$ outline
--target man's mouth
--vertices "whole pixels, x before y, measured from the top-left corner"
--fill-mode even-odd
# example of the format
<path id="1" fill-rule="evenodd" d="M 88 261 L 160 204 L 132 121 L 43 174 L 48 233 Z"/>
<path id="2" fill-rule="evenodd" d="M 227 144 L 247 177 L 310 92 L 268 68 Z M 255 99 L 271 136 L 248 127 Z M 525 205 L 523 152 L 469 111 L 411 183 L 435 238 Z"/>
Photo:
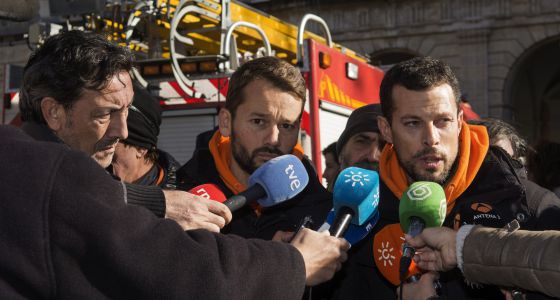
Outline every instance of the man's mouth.
<path id="1" fill-rule="evenodd" d="M 258 157 L 265 160 L 269 160 L 279 156 L 278 154 L 269 152 L 259 152 L 257 153 L 257 157 Z"/>
<path id="2" fill-rule="evenodd" d="M 440 163 L 443 163 L 443 159 L 441 156 L 435 155 L 426 155 L 419 158 L 425 169 L 434 169 L 438 167 Z"/>
<path id="3" fill-rule="evenodd" d="M 98 146 L 97 152 L 114 152 L 118 143 L 118 141 L 108 144 L 104 145 L 101 145 L 99 148 Z"/>

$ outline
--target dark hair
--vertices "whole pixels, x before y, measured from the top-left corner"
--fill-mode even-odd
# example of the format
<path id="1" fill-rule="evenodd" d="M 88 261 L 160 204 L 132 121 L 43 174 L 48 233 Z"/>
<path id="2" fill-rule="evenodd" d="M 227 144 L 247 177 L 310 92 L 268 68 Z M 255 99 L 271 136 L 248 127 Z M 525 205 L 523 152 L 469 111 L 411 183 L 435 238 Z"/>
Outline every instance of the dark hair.
<path id="1" fill-rule="evenodd" d="M 529 169 L 532 179 L 538 184 L 550 190 L 553 190 L 560 186 L 560 143 L 557 143 L 545 141 L 541 141 L 535 148 L 535 152 L 529 161 Z"/>
<path id="2" fill-rule="evenodd" d="M 74 103 L 78 100 L 84 89 L 100 91 L 106 87 L 111 77 L 123 71 L 130 71 L 133 66 L 133 56 L 127 49 L 113 44 L 103 37 L 95 34 L 78 31 L 68 31 L 49 37 L 41 47 L 32 54 L 24 69 L 20 99 L 20 108 L 22 120 L 45 123 L 41 109 L 41 100 L 45 97 L 51 97 L 63 105 L 66 110 L 71 109 Z"/>
<path id="3" fill-rule="evenodd" d="M 119 141 L 126 147 L 132 147 L 140 149 L 146 149 L 147 151 L 145 157 L 144 155 L 144 160 L 147 162 L 151 162 L 155 164 L 157 163 L 159 158 L 159 154 L 157 148 L 155 147 L 149 148 L 149 149 L 144 147 L 133 144 L 127 143 L 126 139 L 125 141 Z"/>
<path id="4" fill-rule="evenodd" d="M 328 154 L 332 154 L 336 163 L 339 163 L 338 159 L 337 146 L 337 142 L 333 142 L 324 149 L 323 149 L 322 153 L 325 157 Z"/>
<path id="5" fill-rule="evenodd" d="M 512 157 L 522 161 L 526 159 L 528 154 L 533 151 L 526 141 L 517 131 L 513 126 L 501 120 L 497 119 L 489 118 L 474 120 L 468 120 L 467 123 L 475 125 L 481 125 L 486 127 L 487 129 L 491 144 L 494 144 L 498 141 L 502 139 L 506 139 L 510 141 L 514 153 L 513 153 Z"/>
<path id="6" fill-rule="evenodd" d="M 277 58 L 269 56 L 255 59 L 244 64 L 238 69 L 234 73 L 231 77 L 229 83 L 225 106 L 234 118 L 237 109 L 243 102 L 243 89 L 250 83 L 256 80 L 261 79 L 265 80 L 270 83 L 275 87 L 283 91 L 295 94 L 302 102 L 302 109 L 306 98 L 306 88 L 305 81 L 297 68 L 284 61 Z"/>
<path id="7" fill-rule="evenodd" d="M 457 106 L 457 110 L 459 113 L 459 103 L 461 94 L 459 84 L 457 79 L 450 67 L 445 63 L 439 60 L 429 57 L 418 57 L 402 62 L 394 66 L 385 74 L 380 87 L 380 96 L 382 113 L 386 119 L 390 122 L 392 121 L 392 114 L 394 109 L 392 95 L 394 86 L 400 85 L 409 90 L 420 91 L 439 86 L 443 84 L 449 84 L 452 88 Z"/>

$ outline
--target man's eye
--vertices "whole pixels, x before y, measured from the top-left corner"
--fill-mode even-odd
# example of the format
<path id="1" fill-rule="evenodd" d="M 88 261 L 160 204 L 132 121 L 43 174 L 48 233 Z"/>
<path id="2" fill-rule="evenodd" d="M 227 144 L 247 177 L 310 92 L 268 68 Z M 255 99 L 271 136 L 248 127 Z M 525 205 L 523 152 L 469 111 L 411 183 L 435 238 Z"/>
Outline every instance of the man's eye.
<path id="1" fill-rule="evenodd" d="M 419 123 L 418 121 L 408 121 L 403 124 L 407 127 L 416 127 L 420 124 Z"/>
<path id="2" fill-rule="evenodd" d="M 264 124 L 264 120 L 262 119 L 252 119 L 251 122 L 256 125 L 260 125 Z"/>
<path id="3" fill-rule="evenodd" d="M 291 130 L 296 128 L 296 126 L 292 124 L 290 124 L 284 123 L 286 124 L 282 124 L 281 127 L 281 128 L 289 130 Z"/>
<path id="4" fill-rule="evenodd" d="M 105 113 L 101 113 L 97 115 L 93 116 L 97 119 L 102 120 L 106 120 L 110 119 L 111 115 L 111 113 L 109 112 Z"/>
<path id="5" fill-rule="evenodd" d="M 439 122 L 437 122 L 439 126 L 446 126 L 453 122 L 453 119 L 449 118 L 444 118 L 439 120 L 437 121 Z"/>

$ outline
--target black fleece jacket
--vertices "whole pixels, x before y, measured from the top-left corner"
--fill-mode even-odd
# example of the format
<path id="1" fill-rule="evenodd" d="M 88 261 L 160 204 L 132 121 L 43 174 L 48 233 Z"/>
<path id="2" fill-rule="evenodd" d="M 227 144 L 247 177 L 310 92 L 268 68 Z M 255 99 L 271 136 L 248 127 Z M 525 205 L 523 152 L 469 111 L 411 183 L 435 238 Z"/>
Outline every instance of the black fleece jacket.
<path id="1" fill-rule="evenodd" d="M 81 152 L 73 151 L 59 144 L 34 141 L 17 129 L 9 126 L 0 126 L 0 164 L 2 168 L 0 175 L 0 291 L 2 299 L 269 299 L 301 299 L 305 281 L 304 261 L 298 251 L 289 244 L 256 240 L 249 240 L 198 230 L 185 232 L 173 221 L 157 218 L 147 210 L 126 204 L 125 194 L 120 183 L 114 180 L 98 164 Z"/>
<path id="2" fill-rule="evenodd" d="M 309 182 L 305 189 L 295 197 L 279 205 L 264 209 L 259 217 L 249 205 L 234 212 L 232 222 L 222 229 L 222 233 L 230 233 L 249 238 L 271 239 L 276 231 L 294 231 L 305 216 L 310 215 L 314 222 L 312 228 L 316 229 L 323 224 L 329 211 L 332 207 L 332 195 L 321 184 L 313 167 L 308 159 L 304 157 L 302 162 L 306 169 L 309 176 Z M 216 184 L 227 197 L 233 196 L 233 192 L 223 182 L 216 168 L 213 156 L 207 148 L 196 149 L 192 158 L 177 171 L 178 189 L 187 191 L 199 185 L 209 183 Z"/>
<path id="3" fill-rule="evenodd" d="M 128 204 L 140 206 L 146 208 L 154 213 L 157 217 L 165 217 L 165 198 L 162 189 L 157 186 L 145 186 L 134 184 L 130 184 L 124 183 L 126 191 Z M 49 128 L 44 125 L 33 122 L 24 122 L 21 129 L 35 140 L 64 144 L 64 142 L 57 137 Z"/>

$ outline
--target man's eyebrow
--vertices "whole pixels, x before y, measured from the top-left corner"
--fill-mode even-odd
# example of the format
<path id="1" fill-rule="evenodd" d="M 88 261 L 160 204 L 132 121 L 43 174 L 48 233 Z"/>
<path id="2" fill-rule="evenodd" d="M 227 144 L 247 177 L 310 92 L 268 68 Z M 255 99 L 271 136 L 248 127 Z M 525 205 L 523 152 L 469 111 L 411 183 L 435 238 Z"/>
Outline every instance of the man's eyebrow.
<path id="1" fill-rule="evenodd" d="M 373 140 L 377 139 L 377 137 L 373 137 L 365 134 L 363 133 L 359 133 L 355 135 L 355 138 L 360 138 L 369 140 Z"/>
<path id="2" fill-rule="evenodd" d="M 265 113 L 253 112 L 248 116 L 253 117 L 266 117 L 270 115 L 266 113 Z"/>
<path id="3" fill-rule="evenodd" d="M 421 119 L 420 117 L 415 115 L 409 114 L 405 115 L 400 117 L 401 120 L 406 119 Z"/>

